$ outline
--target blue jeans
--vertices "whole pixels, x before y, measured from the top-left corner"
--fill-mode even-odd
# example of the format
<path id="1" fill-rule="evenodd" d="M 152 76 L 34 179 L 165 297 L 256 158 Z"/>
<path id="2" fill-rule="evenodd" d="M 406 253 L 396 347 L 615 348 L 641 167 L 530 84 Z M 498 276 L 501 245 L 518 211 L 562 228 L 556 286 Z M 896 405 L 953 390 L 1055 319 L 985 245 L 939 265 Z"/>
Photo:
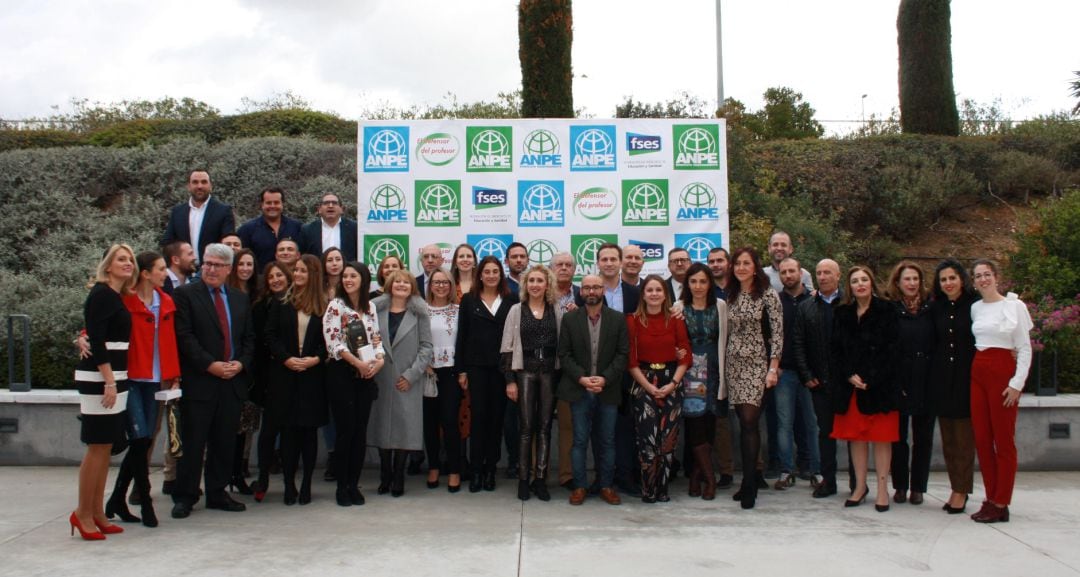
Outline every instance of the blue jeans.
<path id="1" fill-rule="evenodd" d="M 154 397 L 155 393 L 160 390 L 160 382 L 144 382 L 129 380 L 129 384 L 127 404 L 128 426 L 129 439 L 133 440 L 151 437 L 156 427 L 158 404 Z"/>
<path id="2" fill-rule="evenodd" d="M 574 439 L 571 453 L 575 488 L 587 489 L 586 456 L 590 437 L 600 446 L 594 448 L 594 454 L 599 457 L 596 463 L 598 486 L 602 488 L 611 488 L 614 482 L 615 454 L 614 441 L 617 406 L 603 403 L 591 392 L 583 391 L 582 396 L 579 400 L 571 403 Z"/>
<path id="3" fill-rule="evenodd" d="M 821 470 L 820 452 L 817 441 L 818 429 L 810 390 L 801 383 L 796 370 L 783 370 L 775 390 L 774 399 L 777 417 L 777 444 L 781 473 L 791 473 L 796 470 L 793 451 L 794 437 L 797 432 L 800 436 L 799 445 L 809 449 L 810 472 L 818 474 Z M 795 432 L 796 413 L 800 418 L 804 430 Z"/>

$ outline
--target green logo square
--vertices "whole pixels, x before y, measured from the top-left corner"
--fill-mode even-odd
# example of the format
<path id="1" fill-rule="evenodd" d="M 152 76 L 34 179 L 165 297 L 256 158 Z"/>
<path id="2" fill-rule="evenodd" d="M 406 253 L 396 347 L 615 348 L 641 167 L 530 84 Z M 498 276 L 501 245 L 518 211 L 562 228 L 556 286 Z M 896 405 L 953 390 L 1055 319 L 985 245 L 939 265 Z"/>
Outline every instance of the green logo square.
<path id="1" fill-rule="evenodd" d="M 404 270 L 409 270 L 408 258 L 410 254 L 408 235 L 376 235 L 369 234 L 364 235 L 363 252 L 369 267 L 377 267 L 381 260 L 387 256 L 394 255 L 401 259 Z"/>
<path id="2" fill-rule="evenodd" d="M 470 126 L 466 128 L 467 157 L 466 172 L 511 172 L 513 168 L 513 157 L 512 128 L 508 126 Z"/>
<path id="3" fill-rule="evenodd" d="M 622 180 L 622 225 L 627 226 L 667 226 L 669 222 L 669 204 L 668 181 L 664 179 L 642 179 L 638 180 Z"/>
<path id="4" fill-rule="evenodd" d="M 691 125 L 673 125 L 673 132 L 674 170 L 718 170 L 720 166 L 720 137 L 719 126 L 715 124 L 695 124 Z"/>
<path id="5" fill-rule="evenodd" d="M 415 185 L 415 225 L 435 227 L 460 226 L 461 206 L 461 185 L 459 180 L 416 180 Z"/>
<path id="6" fill-rule="evenodd" d="M 599 247 L 606 243 L 618 244 L 618 236 L 614 234 L 588 234 L 580 235 L 571 235 L 571 252 L 577 264 L 574 281 L 579 283 L 585 275 L 600 275 L 597 263 L 597 251 Z"/>

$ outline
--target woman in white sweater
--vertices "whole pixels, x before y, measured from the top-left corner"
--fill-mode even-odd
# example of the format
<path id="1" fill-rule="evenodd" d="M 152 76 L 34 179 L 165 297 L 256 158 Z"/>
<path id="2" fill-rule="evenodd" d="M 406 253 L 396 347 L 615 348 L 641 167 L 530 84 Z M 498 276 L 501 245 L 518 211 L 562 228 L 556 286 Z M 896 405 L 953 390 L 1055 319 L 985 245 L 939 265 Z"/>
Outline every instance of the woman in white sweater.
<path id="1" fill-rule="evenodd" d="M 1025 304 L 1013 292 L 1003 297 L 998 290 L 999 266 L 991 260 L 977 260 L 973 268 L 973 279 L 983 299 L 972 305 L 971 313 L 976 352 L 971 371 L 971 416 L 980 468 L 987 496 L 980 511 L 971 516 L 974 521 L 982 523 L 1009 522 L 1009 509 L 1017 468 L 1017 454 L 1014 440 L 1019 398 L 1027 377 L 1032 355 L 1029 332 L 1033 325 Z"/>

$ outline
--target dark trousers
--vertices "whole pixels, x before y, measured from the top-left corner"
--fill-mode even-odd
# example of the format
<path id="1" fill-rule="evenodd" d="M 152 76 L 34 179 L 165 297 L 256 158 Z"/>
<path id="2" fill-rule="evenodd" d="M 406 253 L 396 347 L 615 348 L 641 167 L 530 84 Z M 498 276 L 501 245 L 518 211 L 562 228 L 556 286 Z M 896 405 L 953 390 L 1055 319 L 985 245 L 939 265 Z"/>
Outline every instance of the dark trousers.
<path id="1" fill-rule="evenodd" d="M 620 489 L 627 490 L 640 486 L 640 470 L 637 458 L 637 436 L 631 397 L 627 392 L 631 389 L 632 379 L 626 372 L 622 383 L 624 394 L 621 404 L 618 409 L 615 424 L 615 483 Z M 597 440 L 594 433 L 593 445 L 597 447 Z"/>
<path id="2" fill-rule="evenodd" d="M 975 456 L 976 452 L 974 434 L 971 417 L 957 418 L 938 417 L 943 454 L 952 491 L 969 495 L 973 491 Z"/>
<path id="3" fill-rule="evenodd" d="M 519 423 L 520 419 L 520 408 L 518 403 L 512 402 L 505 402 L 504 408 L 503 425 L 503 442 L 506 447 L 507 456 L 506 467 L 508 471 L 517 471 L 520 460 L 519 440 L 521 432 Z"/>
<path id="4" fill-rule="evenodd" d="M 335 426 L 335 473 L 339 487 L 347 490 L 356 488 L 361 474 L 366 454 L 366 437 L 371 408 L 376 392 L 375 384 L 370 380 L 359 378 L 352 367 L 343 361 L 329 361 L 327 368 L 327 394 Z"/>
<path id="5" fill-rule="evenodd" d="M 551 425 L 554 410 L 555 398 L 553 373 L 537 373 L 521 372 L 517 374 L 518 388 L 519 439 L 518 452 L 518 471 L 520 480 L 528 480 L 531 472 L 535 471 L 532 478 L 543 481 L 547 476 L 550 453 Z M 535 459 L 532 458 L 534 442 L 535 440 Z M 535 469 L 531 466 L 535 461 Z"/>
<path id="6" fill-rule="evenodd" d="M 311 482 L 318 450 L 318 427 L 288 426 L 282 429 L 281 440 L 282 469 L 287 488 L 294 486 L 296 473 L 300 468 L 301 458 L 303 462 L 303 484 L 310 489 Z"/>
<path id="7" fill-rule="evenodd" d="M 893 443 L 891 468 L 893 488 L 897 491 L 909 491 L 923 493 L 927 492 L 927 487 L 931 461 L 935 420 L 931 415 L 912 415 L 901 411 L 899 441 Z M 909 422 L 911 431 L 911 445 L 909 451 Z"/>
<path id="8" fill-rule="evenodd" d="M 820 386 L 812 391 L 812 400 L 819 430 L 818 439 L 821 462 L 821 474 L 826 485 L 836 487 L 837 461 L 836 463 L 837 441 L 831 437 L 834 417 L 831 401 L 827 393 Z"/>
<path id="9" fill-rule="evenodd" d="M 231 383 L 225 382 L 210 400 L 184 398 L 181 402 L 181 435 L 184 453 L 179 463 L 176 483 L 172 496 L 174 502 L 194 505 L 198 499 L 199 478 L 203 476 L 203 456 L 205 451 L 205 492 L 207 503 L 225 499 L 225 488 L 231 476 L 235 445 L 235 437 L 240 421 L 241 400 L 234 394 Z"/>
<path id="10" fill-rule="evenodd" d="M 494 473 L 498 462 L 506 400 L 506 385 L 503 372 L 496 366 L 472 367 L 467 368 L 467 373 L 471 399 L 470 464 L 474 474 Z"/>
<path id="11" fill-rule="evenodd" d="M 453 373 L 452 366 L 434 369 L 437 379 L 438 397 L 424 399 L 423 410 L 425 447 L 427 452 L 428 468 L 433 469 L 440 469 L 443 462 L 441 455 L 445 453 L 445 474 L 461 474 L 461 453 L 462 441 L 459 428 L 458 420 L 462 396 L 462 391 Z"/>

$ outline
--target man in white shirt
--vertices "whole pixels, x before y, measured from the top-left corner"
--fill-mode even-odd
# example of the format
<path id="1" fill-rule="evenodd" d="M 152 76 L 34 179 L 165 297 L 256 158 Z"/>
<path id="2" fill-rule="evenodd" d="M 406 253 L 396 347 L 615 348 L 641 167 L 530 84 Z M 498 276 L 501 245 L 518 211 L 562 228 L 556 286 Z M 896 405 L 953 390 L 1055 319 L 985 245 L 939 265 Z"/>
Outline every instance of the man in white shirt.
<path id="1" fill-rule="evenodd" d="M 235 231 L 235 222 L 231 206 L 221 202 L 211 196 L 213 187 L 208 173 L 204 170 L 196 170 L 190 173 L 187 188 L 190 195 L 188 202 L 179 204 L 173 207 L 161 242 L 163 246 L 177 240 L 188 242 L 196 249 L 196 259 L 201 255 L 206 245 L 217 242 L 227 234 Z"/>
<path id="2" fill-rule="evenodd" d="M 441 248 L 436 244 L 432 243 L 422 247 L 420 251 L 420 260 L 422 269 L 422 273 L 416 276 L 416 281 L 421 297 L 426 298 L 426 291 L 431 274 L 445 263 Z"/>
<path id="3" fill-rule="evenodd" d="M 673 303 L 680 299 L 688 270 L 692 262 L 690 258 L 689 253 L 686 249 L 679 247 L 671 249 L 668 253 L 668 269 L 671 274 L 666 282 L 670 297 Z"/>
<path id="4" fill-rule="evenodd" d="M 321 196 L 317 209 L 319 218 L 307 223 L 302 227 L 298 243 L 303 254 L 310 254 L 321 257 L 323 252 L 332 247 L 340 248 L 346 262 L 356 261 L 358 253 L 358 230 L 356 221 L 345 217 L 345 208 L 338 195 L 333 193 L 326 193 Z"/>

